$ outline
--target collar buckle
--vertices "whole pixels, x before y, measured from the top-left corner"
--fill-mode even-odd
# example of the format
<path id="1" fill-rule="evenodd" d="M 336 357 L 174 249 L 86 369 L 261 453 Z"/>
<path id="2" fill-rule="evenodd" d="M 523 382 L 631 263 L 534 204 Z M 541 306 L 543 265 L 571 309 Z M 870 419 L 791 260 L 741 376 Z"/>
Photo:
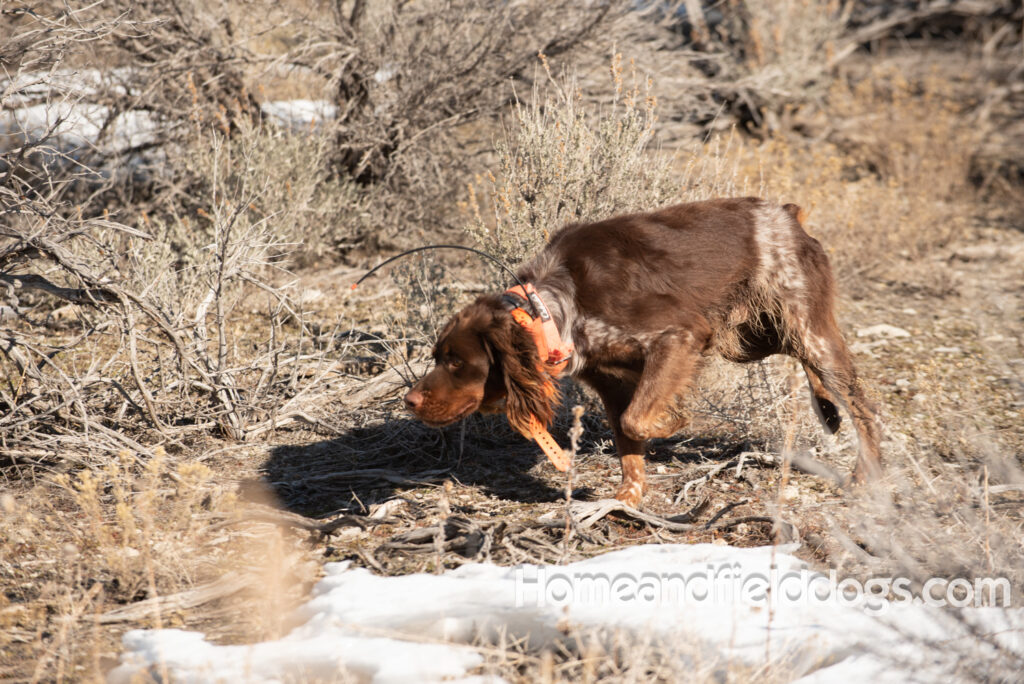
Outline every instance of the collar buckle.
<path id="1" fill-rule="evenodd" d="M 548 309 L 531 282 L 521 286 L 514 286 L 505 291 L 503 298 L 506 303 L 512 305 L 511 314 L 520 325 L 530 331 L 542 362 L 553 376 L 559 375 L 566 367 L 573 354 L 573 345 L 564 342 Z M 521 304 L 517 300 L 528 303 L 536 315 L 532 314 Z"/>

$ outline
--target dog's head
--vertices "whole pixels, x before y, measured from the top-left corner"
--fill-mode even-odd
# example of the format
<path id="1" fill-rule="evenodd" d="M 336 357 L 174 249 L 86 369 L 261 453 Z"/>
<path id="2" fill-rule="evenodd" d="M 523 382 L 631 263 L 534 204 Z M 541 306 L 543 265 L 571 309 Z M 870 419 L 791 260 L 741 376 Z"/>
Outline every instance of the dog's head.
<path id="1" fill-rule="evenodd" d="M 554 385 L 540 363 L 536 347 L 530 333 L 516 322 L 497 296 L 484 296 L 454 315 L 442 331 L 433 351 L 435 366 L 407 392 L 404 399 L 407 409 L 426 424 L 438 427 L 456 422 L 476 411 L 495 412 L 505 410 L 511 425 L 523 434 L 531 433 L 528 426 L 531 414 L 546 426 L 553 416 Z"/>

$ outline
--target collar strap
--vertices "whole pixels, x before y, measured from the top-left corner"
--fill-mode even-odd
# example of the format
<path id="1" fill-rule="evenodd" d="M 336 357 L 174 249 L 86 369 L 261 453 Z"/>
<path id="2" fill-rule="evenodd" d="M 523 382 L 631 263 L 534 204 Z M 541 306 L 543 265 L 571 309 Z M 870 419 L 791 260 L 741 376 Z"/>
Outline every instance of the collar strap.
<path id="1" fill-rule="evenodd" d="M 573 345 L 564 342 L 560 335 L 556 323 L 531 282 L 524 285 L 513 286 L 504 292 L 504 301 L 512 306 L 510 312 L 517 323 L 530 332 L 538 351 L 539 356 L 547 371 L 556 378 L 566 368 L 574 350 Z M 532 315 L 522 304 L 528 303 L 537 316 Z"/>
<path id="2" fill-rule="evenodd" d="M 553 381 L 549 377 L 557 377 L 566 367 L 573 353 L 573 345 L 565 343 L 562 339 L 552 316 L 531 283 L 521 286 L 517 285 L 505 291 L 503 299 L 515 321 L 530 332 L 536 346 L 543 371 L 549 375 L 545 389 L 552 395 L 556 392 Z M 562 472 L 568 471 L 571 459 L 569 452 L 561 448 L 546 428 L 535 415 L 530 414 L 527 435 L 537 443 L 556 469 Z M 527 302 L 537 316 L 532 315 L 526 307 Z"/>
<path id="3" fill-rule="evenodd" d="M 530 437 L 537 443 L 556 469 L 561 472 L 567 472 L 571 463 L 571 459 L 570 452 L 561 448 L 549 432 L 534 415 L 531 414 L 529 422 Z"/>

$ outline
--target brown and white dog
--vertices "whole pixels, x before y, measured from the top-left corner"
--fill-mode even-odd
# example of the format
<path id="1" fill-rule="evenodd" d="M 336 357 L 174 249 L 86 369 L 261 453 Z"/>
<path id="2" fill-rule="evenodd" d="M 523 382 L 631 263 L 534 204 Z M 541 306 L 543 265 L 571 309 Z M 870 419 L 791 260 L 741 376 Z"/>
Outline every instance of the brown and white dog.
<path id="1" fill-rule="evenodd" d="M 834 434 L 840 423 L 837 403 L 847 409 L 858 434 L 860 452 L 853 479 L 863 481 L 880 472 L 879 430 L 872 405 L 860 389 L 851 358 L 834 317 L 834 281 L 825 251 L 801 226 L 797 205 L 778 206 L 755 197 L 681 204 L 649 213 L 621 216 L 594 223 L 568 225 L 553 236 L 549 244 L 517 274 L 528 285 L 501 295 L 482 296 L 450 319 L 434 348 L 435 367 L 404 395 L 407 408 L 426 424 L 443 427 L 478 411 L 504 411 L 513 427 L 541 442 L 558 398 L 551 378 L 563 371 L 593 388 L 603 400 L 622 464 L 623 480 L 614 497 L 634 507 L 640 504 L 645 486 L 644 460 L 645 440 L 673 435 L 687 423 L 674 408 L 688 391 L 704 356 L 715 353 L 735 362 L 753 362 L 774 354 L 790 354 L 802 363 L 810 385 L 813 407 L 826 429 Z M 534 290 L 541 303 L 539 310 L 526 302 Z"/>

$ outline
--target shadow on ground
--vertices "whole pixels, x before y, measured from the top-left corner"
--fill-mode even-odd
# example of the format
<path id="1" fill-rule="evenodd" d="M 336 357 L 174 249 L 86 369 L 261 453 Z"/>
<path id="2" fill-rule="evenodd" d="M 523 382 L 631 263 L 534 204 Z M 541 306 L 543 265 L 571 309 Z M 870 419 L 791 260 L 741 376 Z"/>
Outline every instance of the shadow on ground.
<path id="1" fill-rule="evenodd" d="M 364 514 L 371 505 L 422 487 L 436 487 L 448 480 L 479 488 L 484 495 L 523 504 L 553 502 L 564 496 L 562 475 L 546 464 L 538 447 L 510 429 L 503 417 L 475 415 L 458 425 L 438 430 L 404 417 L 385 416 L 333 438 L 299 445 L 291 444 L 274 447 L 263 469 L 263 481 L 251 484 L 263 499 L 268 493 L 285 509 L 314 517 L 345 512 Z M 621 476 L 611 434 L 600 415 L 587 414 L 573 498 L 586 500 L 610 496 Z M 725 437 L 697 438 L 682 434 L 675 438 L 655 441 L 647 451 L 648 473 L 664 465 L 681 474 L 692 471 L 700 461 L 727 459 L 750 447 L 749 443 Z M 568 445 L 567 424 L 556 425 L 551 431 L 560 444 Z"/>
<path id="2" fill-rule="evenodd" d="M 543 456 L 536 448 L 493 417 L 473 416 L 464 426 L 458 425 L 438 430 L 407 418 L 388 417 L 360 427 L 354 427 L 338 437 L 301 445 L 284 445 L 273 448 L 264 468 L 264 484 L 284 508 L 312 516 L 338 512 L 365 513 L 368 507 L 409 490 L 440 485 L 447 479 L 478 487 L 486 494 L 502 499 L 531 503 L 553 501 L 561 496 L 560 492 L 529 472 Z"/>

